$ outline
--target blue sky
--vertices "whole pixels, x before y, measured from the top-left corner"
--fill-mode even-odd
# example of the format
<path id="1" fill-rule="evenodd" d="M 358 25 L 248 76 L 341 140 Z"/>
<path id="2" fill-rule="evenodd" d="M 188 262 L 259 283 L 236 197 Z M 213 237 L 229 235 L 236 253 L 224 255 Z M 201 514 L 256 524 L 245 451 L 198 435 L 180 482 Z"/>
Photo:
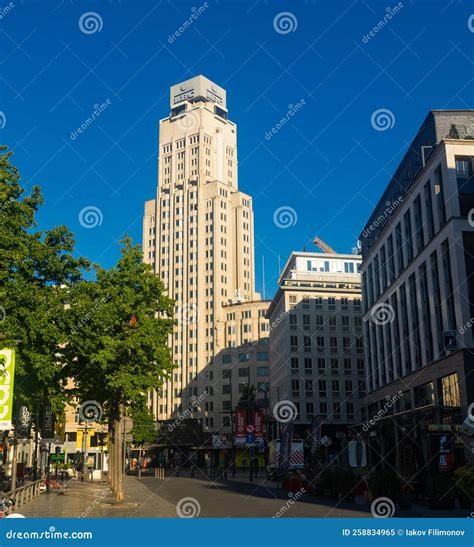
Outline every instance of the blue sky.
<path id="1" fill-rule="evenodd" d="M 15 149 L 15 162 L 21 170 L 26 188 L 41 184 L 46 201 L 39 216 L 40 229 L 64 223 L 76 234 L 78 252 L 108 268 L 118 259 L 118 240 L 126 231 L 141 243 L 141 221 L 144 201 L 154 196 L 157 173 L 158 120 L 169 113 L 169 86 L 201 73 L 227 89 L 229 116 L 239 126 L 239 188 L 254 197 L 257 288 L 262 289 L 261 262 L 265 256 L 267 298 L 272 296 L 277 281 L 279 257 L 283 266 L 291 250 L 312 249 L 311 239 L 317 234 L 339 252 L 351 252 L 359 234 L 414 133 L 431 108 L 472 108 L 474 48 L 474 6 L 466 1 L 404 1 L 399 4 L 375 1 L 223 1 L 70 1 L 31 2 L 18 0 L 0 5 L 0 39 L 1 141 Z M 103 221 L 93 229 L 80 225 L 79 212 L 90 205 L 99 209 Z M 72 139 L 70 134 L 91 115 L 96 104 L 107 104 L 100 116 L 83 133 Z M 291 226 L 283 229 L 274 222 L 274 212 L 282 206 L 294 209 Z M 98 26 L 81 29 L 78 21 L 85 12 L 96 12 Z M 192 8 L 202 8 L 190 27 L 173 40 L 169 38 L 190 18 Z M 379 109 L 388 109 L 388 126 L 377 126 L 375 114 Z M 270 138 L 264 136 L 285 116 L 289 121 Z M 373 36 L 364 39 L 391 9 L 391 15 Z M 289 105 L 303 105 L 294 116 L 288 115 Z"/>

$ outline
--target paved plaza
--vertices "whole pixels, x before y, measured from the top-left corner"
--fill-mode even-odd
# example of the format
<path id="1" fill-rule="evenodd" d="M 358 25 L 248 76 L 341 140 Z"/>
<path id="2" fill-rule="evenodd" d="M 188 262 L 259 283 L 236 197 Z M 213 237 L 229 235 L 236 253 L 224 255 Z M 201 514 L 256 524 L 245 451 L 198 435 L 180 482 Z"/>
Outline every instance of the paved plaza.
<path id="1" fill-rule="evenodd" d="M 306 496 L 292 495 L 276 487 L 274 483 L 260 478 L 250 482 L 245 474 L 227 480 L 211 479 L 202 475 L 192 477 L 188 476 L 170 476 L 162 480 L 149 476 L 143 476 L 140 481 L 137 477 L 125 476 L 125 501 L 121 504 L 116 504 L 107 485 L 88 481 L 70 481 L 65 494 L 44 494 L 20 508 L 18 512 L 28 517 L 39 518 L 54 517 L 109 518 L 173 518 L 179 516 L 213 517 L 228 518 L 277 517 L 310 518 L 365 517 L 371 516 L 370 508 L 347 503 Z M 456 510 L 435 512 L 420 506 L 414 506 L 411 511 L 397 512 L 395 516 L 406 517 L 465 517 L 464 512 Z"/>
<path id="2" fill-rule="evenodd" d="M 107 485 L 94 482 L 71 481 L 65 494 L 44 494 L 20 508 L 19 512 L 27 517 L 40 518 L 50 517 L 117 518 L 163 518 L 176 517 L 182 500 L 192 497 L 191 506 L 198 507 L 198 517 L 271 517 L 275 516 L 294 517 L 362 517 L 370 515 L 368 510 L 352 508 L 344 504 L 334 508 L 335 502 L 325 503 L 316 503 L 304 497 L 295 501 L 285 492 L 258 482 L 251 483 L 243 477 L 233 480 L 214 482 L 201 477 L 171 477 L 161 480 L 150 477 L 142 477 L 141 481 L 135 477 L 125 477 L 125 499 L 123 504 L 115 504 Z"/>

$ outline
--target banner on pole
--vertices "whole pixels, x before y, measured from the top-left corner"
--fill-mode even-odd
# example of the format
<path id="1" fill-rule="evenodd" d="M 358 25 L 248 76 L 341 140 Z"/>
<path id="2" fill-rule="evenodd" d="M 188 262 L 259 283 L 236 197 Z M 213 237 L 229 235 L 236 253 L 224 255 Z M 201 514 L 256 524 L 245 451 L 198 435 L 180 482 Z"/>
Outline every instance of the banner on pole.
<path id="1" fill-rule="evenodd" d="M 15 350 L 5 348 L 0 351 L 0 430 L 7 430 L 12 428 L 13 397 L 15 364 Z"/>
<path id="2" fill-rule="evenodd" d="M 264 429 L 264 414 L 263 410 L 256 410 L 254 416 L 254 435 L 256 438 L 263 437 Z"/>
<path id="3" fill-rule="evenodd" d="M 29 439 L 31 430 L 31 414 L 25 405 L 20 406 L 16 428 L 17 436 L 18 439 Z"/>
<path id="4" fill-rule="evenodd" d="M 43 415 L 41 431 L 41 436 L 43 441 L 55 441 L 55 416 L 51 408 L 51 404 L 46 404 L 43 408 Z"/>
<path id="5" fill-rule="evenodd" d="M 243 409 L 238 409 L 236 412 L 236 423 L 235 436 L 238 438 L 245 438 L 246 434 L 246 411 Z"/>

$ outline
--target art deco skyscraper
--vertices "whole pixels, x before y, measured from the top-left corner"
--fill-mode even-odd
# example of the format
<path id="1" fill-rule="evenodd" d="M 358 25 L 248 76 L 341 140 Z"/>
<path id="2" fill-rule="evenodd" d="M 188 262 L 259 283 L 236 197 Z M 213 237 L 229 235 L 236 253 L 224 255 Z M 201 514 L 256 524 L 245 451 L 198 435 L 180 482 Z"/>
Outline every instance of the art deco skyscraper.
<path id="1" fill-rule="evenodd" d="M 259 295 L 255 293 L 253 220 L 252 199 L 247 195 L 238 191 L 237 126 L 227 118 L 226 91 L 203 76 L 198 76 L 170 88 L 170 115 L 160 121 L 159 138 L 159 172 L 156 199 L 146 202 L 143 230 L 144 261 L 153 265 L 172 298 L 176 301 L 176 317 L 178 321 L 170 343 L 176 368 L 171 381 L 167 382 L 161 393 L 152 395 L 150 402 L 156 418 L 162 420 L 174 418 L 181 412 L 212 383 L 214 362 L 212 358 L 225 348 L 226 305 L 260 300 Z M 213 408 L 210 394 L 207 407 Z"/>

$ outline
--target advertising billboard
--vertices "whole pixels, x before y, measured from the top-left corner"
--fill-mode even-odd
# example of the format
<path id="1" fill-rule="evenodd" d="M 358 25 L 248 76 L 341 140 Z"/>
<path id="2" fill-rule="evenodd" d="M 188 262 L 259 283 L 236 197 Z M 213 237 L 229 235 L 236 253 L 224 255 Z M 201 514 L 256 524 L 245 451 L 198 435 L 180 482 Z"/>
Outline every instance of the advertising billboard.
<path id="1" fill-rule="evenodd" d="M 11 429 L 12 425 L 13 393 L 14 385 L 15 359 L 15 350 L 5 348 L 0 351 L 0 430 L 6 430 Z"/>

